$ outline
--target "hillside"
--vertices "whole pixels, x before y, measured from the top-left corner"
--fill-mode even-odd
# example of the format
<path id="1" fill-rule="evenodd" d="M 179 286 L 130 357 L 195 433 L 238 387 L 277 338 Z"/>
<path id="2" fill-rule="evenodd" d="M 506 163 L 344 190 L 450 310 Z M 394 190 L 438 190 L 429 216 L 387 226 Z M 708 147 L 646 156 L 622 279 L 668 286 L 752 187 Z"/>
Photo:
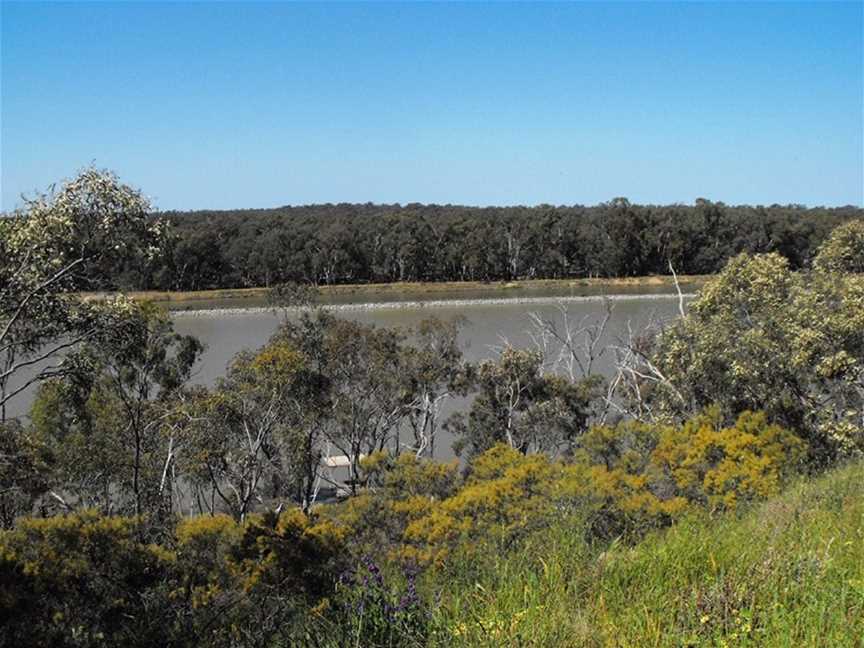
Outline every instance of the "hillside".
<path id="1" fill-rule="evenodd" d="M 491 646 L 860 646 L 864 632 L 864 464 L 858 462 L 811 481 L 802 481 L 782 494 L 738 515 L 692 517 L 647 538 L 633 548 L 616 545 L 598 555 L 575 539 L 566 527 L 541 533 L 521 552 L 486 564 L 479 579 L 451 583 L 435 616 L 448 633 L 440 635 L 436 645 Z"/>

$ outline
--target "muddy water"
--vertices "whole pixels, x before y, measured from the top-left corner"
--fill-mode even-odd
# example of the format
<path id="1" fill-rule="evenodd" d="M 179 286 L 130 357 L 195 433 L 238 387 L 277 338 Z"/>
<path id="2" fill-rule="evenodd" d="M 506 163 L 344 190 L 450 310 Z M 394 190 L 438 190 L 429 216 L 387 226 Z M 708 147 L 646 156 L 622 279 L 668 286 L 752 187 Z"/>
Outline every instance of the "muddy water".
<path id="1" fill-rule="evenodd" d="M 496 349 L 506 341 L 516 347 L 533 345 L 530 313 L 563 323 L 562 306 L 566 308 L 570 320 L 576 324 L 586 318 L 590 321 L 602 318 L 606 308 L 605 297 L 529 297 L 480 300 L 440 300 L 421 302 L 388 302 L 361 304 L 347 304 L 332 306 L 339 316 L 361 322 L 387 327 L 410 327 L 430 316 L 446 319 L 461 317 L 467 320 L 460 337 L 467 359 L 474 361 L 493 356 Z M 207 347 L 195 375 L 195 382 L 210 384 L 223 373 L 228 362 L 239 350 L 263 346 L 278 326 L 279 316 L 265 308 L 237 308 L 224 303 L 214 309 L 173 312 L 177 332 L 197 336 Z M 669 320 L 678 314 L 678 297 L 670 295 L 609 296 L 613 310 L 603 343 L 613 344 L 631 328 L 636 331 L 652 320 Z M 597 369 L 602 372 L 610 368 L 602 357 Z"/>
<path id="2" fill-rule="evenodd" d="M 434 300 L 423 302 L 390 302 L 332 305 L 339 316 L 366 323 L 387 327 L 410 327 L 430 316 L 446 319 L 460 317 L 466 320 L 460 336 L 466 358 L 472 362 L 492 357 L 505 341 L 517 347 L 528 347 L 534 344 L 530 314 L 535 313 L 562 325 L 564 316 L 561 309 L 566 307 L 568 320 L 575 324 L 585 321 L 595 321 L 603 317 L 609 300 L 613 310 L 601 346 L 615 344 L 631 330 L 637 331 L 653 321 L 669 321 L 677 316 L 679 307 L 677 295 L 618 295 L 610 297 L 540 297 L 536 296 L 486 299 Z M 279 317 L 265 308 L 237 308 L 223 302 L 215 309 L 174 312 L 175 327 L 178 332 L 194 335 L 206 344 L 206 350 L 193 379 L 195 383 L 211 384 L 225 372 L 226 365 L 239 350 L 263 346 L 278 326 Z M 453 439 L 442 433 L 436 442 L 437 456 L 444 459 L 453 455 L 450 446 Z M 600 356 L 594 368 L 597 372 L 608 374 L 612 366 L 612 353 L 608 352 Z M 467 402 L 461 400 L 448 404 L 447 411 L 466 406 Z"/>
<path id="3" fill-rule="evenodd" d="M 466 358 L 471 361 L 489 358 L 506 342 L 518 347 L 533 346 L 530 313 L 537 313 L 562 325 L 562 308 L 566 308 L 569 320 L 574 323 L 602 318 L 609 302 L 612 307 L 612 314 L 601 345 L 614 344 L 631 329 L 637 331 L 653 321 L 668 321 L 676 317 L 679 311 L 678 296 L 659 291 L 647 295 L 643 286 L 641 294 L 629 294 L 620 290 L 609 296 L 571 292 L 567 294 L 511 293 L 491 292 L 487 295 L 437 294 L 419 300 L 395 293 L 375 302 L 363 302 L 346 296 L 326 304 L 342 317 L 383 327 L 410 327 L 430 316 L 446 319 L 460 317 L 466 320 L 460 336 Z M 266 343 L 278 325 L 281 317 L 261 305 L 250 304 L 249 300 L 223 301 L 217 302 L 194 302 L 194 309 L 172 311 L 178 333 L 196 335 L 207 347 L 195 371 L 192 382 L 211 385 L 223 374 L 230 359 L 242 349 L 256 348 Z M 9 402 L 8 413 L 11 417 L 28 413 L 35 390 L 31 389 Z M 608 353 L 599 358 L 594 370 L 607 375 L 611 369 L 612 354 Z M 440 458 L 451 456 L 449 437 L 436 440 Z M 450 411 L 467 404 L 463 401 L 452 403 L 446 408 Z"/>

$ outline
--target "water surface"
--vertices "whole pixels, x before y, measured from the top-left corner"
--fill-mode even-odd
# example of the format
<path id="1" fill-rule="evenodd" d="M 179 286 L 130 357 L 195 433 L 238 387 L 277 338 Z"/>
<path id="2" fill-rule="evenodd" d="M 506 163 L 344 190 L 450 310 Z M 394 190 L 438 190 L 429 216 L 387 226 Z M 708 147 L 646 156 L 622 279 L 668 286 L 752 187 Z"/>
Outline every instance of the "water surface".
<path id="1" fill-rule="evenodd" d="M 599 347 L 620 344 L 633 331 L 640 331 L 651 323 L 668 322 L 679 315 L 678 295 L 661 294 L 619 295 L 608 297 L 536 297 L 501 298 L 500 293 L 493 299 L 430 300 L 426 301 L 331 304 L 338 315 L 359 322 L 386 327 L 410 327 L 431 316 L 442 319 L 465 318 L 460 337 L 466 359 L 473 362 L 493 357 L 505 343 L 518 347 L 534 347 L 536 338 L 532 333 L 531 312 L 556 322 L 562 328 L 564 317 L 561 308 L 566 308 L 568 320 L 574 325 L 601 320 L 611 305 L 612 313 Z M 175 329 L 181 333 L 194 335 L 207 345 L 192 382 L 211 385 L 223 374 L 231 358 L 242 349 L 259 347 L 267 342 L 280 323 L 280 316 L 265 308 L 239 308 L 223 302 L 215 309 L 174 312 Z M 611 349 L 601 354 L 594 366 L 595 372 L 609 376 L 615 363 Z M 438 458 L 450 458 L 452 438 L 443 432 L 436 442 Z M 444 411 L 445 415 L 468 404 L 465 398 L 449 402 Z"/>
<path id="2" fill-rule="evenodd" d="M 628 336 L 628 332 L 643 330 L 649 323 L 668 322 L 679 315 L 679 299 L 665 287 L 653 287 L 649 294 L 643 285 L 638 295 L 624 288 L 609 296 L 584 287 L 575 288 L 564 293 L 547 294 L 543 291 L 507 291 L 495 290 L 479 295 L 477 291 L 430 293 L 420 297 L 396 292 L 373 296 L 342 295 L 325 303 L 338 315 L 359 322 L 386 327 L 410 327 L 431 316 L 442 319 L 465 318 L 459 337 L 467 360 L 474 362 L 495 356 L 498 349 L 508 343 L 517 347 L 531 347 L 535 345 L 530 314 L 534 312 L 563 326 L 562 308 L 566 308 L 568 320 L 575 325 L 600 320 L 611 305 L 612 313 L 600 346 L 616 345 Z M 233 356 L 243 349 L 255 349 L 265 344 L 276 329 L 282 316 L 247 299 L 184 303 L 185 310 L 172 310 L 176 331 L 198 337 L 207 346 L 191 378 L 193 383 L 211 385 L 222 375 Z M 8 415 L 21 416 L 29 411 L 36 390 L 32 387 L 8 404 Z M 600 356 L 594 368 L 597 373 L 609 375 L 613 367 L 613 354 L 609 351 Z M 449 448 L 452 439 L 444 437 L 435 442 L 441 457 L 453 456 Z M 464 399 L 448 404 L 447 412 L 468 406 Z"/>

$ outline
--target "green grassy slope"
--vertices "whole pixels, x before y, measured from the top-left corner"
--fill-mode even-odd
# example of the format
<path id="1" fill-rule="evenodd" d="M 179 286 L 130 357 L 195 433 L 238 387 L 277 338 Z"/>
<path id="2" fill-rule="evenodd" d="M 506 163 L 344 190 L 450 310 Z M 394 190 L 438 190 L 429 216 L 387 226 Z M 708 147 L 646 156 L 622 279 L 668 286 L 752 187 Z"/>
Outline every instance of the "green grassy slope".
<path id="1" fill-rule="evenodd" d="M 481 566 L 468 567 L 448 583 L 435 613 L 437 630 L 433 644 L 446 646 L 864 646 L 864 464 L 858 463 L 811 481 L 802 481 L 782 495 L 737 515 L 693 517 L 662 533 L 653 534 L 633 548 L 616 545 L 599 554 L 583 544 L 566 524 L 532 539 L 524 550 Z"/>

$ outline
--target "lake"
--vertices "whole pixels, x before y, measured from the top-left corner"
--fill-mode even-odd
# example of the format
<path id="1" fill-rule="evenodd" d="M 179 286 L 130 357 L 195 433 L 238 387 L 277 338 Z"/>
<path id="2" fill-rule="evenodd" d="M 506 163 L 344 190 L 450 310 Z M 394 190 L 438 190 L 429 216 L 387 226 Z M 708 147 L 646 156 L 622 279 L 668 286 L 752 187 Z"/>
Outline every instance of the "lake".
<path id="1" fill-rule="evenodd" d="M 536 296 L 433 300 L 404 302 L 346 303 L 331 305 L 339 316 L 360 322 L 385 327 L 411 327 L 430 315 L 441 319 L 466 318 L 459 338 L 469 362 L 492 358 L 505 342 L 517 347 L 533 347 L 531 312 L 563 325 L 562 308 L 566 308 L 569 321 L 577 325 L 582 321 L 597 321 L 603 317 L 609 301 L 613 310 L 600 346 L 616 344 L 631 329 L 637 332 L 653 321 L 668 321 L 678 316 L 678 295 L 662 294 L 632 294 L 608 296 Z M 195 383 L 211 384 L 224 373 L 228 363 L 239 350 L 264 345 L 279 324 L 280 316 L 263 308 L 236 308 L 225 302 L 206 305 L 212 308 L 173 312 L 177 332 L 196 336 L 207 346 L 193 379 Z M 452 457 L 451 439 L 443 431 L 436 442 L 438 458 Z M 613 367 L 613 355 L 609 351 L 600 357 L 595 365 L 596 372 L 608 375 Z M 460 399 L 449 404 L 445 413 L 468 404 Z"/>
<path id="2" fill-rule="evenodd" d="M 614 344 L 628 329 L 639 330 L 653 320 L 667 321 L 678 315 L 678 300 L 676 295 L 656 294 L 652 295 L 617 295 L 606 297 L 543 297 L 363 303 L 331 305 L 338 316 L 364 323 L 385 327 L 410 327 L 429 317 L 435 316 L 441 319 L 466 318 L 460 337 L 467 359 L 474 361 L 492 357 L 505 340 L 515 347 L 533 346 L 531 332 L 531 312 L 563 324 L 562 306 L 566 308 L 571 321 L 577 323 L 586 317 L 590 321 L 602 318 L 606 308 L 606 299 L 610 300 L 613 309 L 604 340 L 605 344 Z M 207 347 L 196 371 L 194 382 L 210 384 L 225 371 L 228 362 L 239 350 L 259 347 L 266 343 L 279 324 L 280 316 L 264 308 L 240 308 L 223 302 L 214 308 L 215 304 L 205 304 L 206 308 L 173 312 L 176 332 L 197 336 Z M 610 366 L 602 357 L 598 369 L 605 374 Z"/>
<path id="3" fill-rule="evenodd" d="M 352 300 L 349 295 L 327 303 L 339 316 L 365 323 L 388 327 L 410 327 L 430 316 L 446 319 L 461 317 L 467 319 L 459 337 L 467 360 L 474 361 L 493 357 L 505 341 L 516 347 L 533 346 L 530 316 L 532 312 L 561 324 L 563 320 L 561 308 L 566 308 L 571 323 L 601 319 L 609 302 L 612 307 L 612 314 L 601 345 L 614 344 L 631 329 L 637 331 L 653 321 L 668 321 L 678 316 L 678 297 L 659 287 L 650 292 L 644 288 L 639 292 L 616 289 L 615 295 L 581 294 L 508 293 L 504 298 L 499 290 L 468 296 L 448 293 L 445 299 L 440 295 L 419 300 L 408 295 L 388 294 L 387 299 L 374 302 Z M 264 345 L 280 323 L 280 315 L 247 300 L 224 300 L 217 302 L 194 302 L 194 308 L 172 311 L 177 332 L 196 336 L 207 346 L 192 379 L 194 383 L 212 385 L 225 371 L 227 364 L 238 351 Z M 25 414 L 32 401 L 33 389 L 10 402 L 9 414 L 13 416 Z M 612 367 L 612 355 L 606 352 L 594 367 L 599 373 L 608 374 Z M 440 458 L 451 456 L 450 447 L 451 440 L 442 435 L 436 442 Z M 453 402 L 448 409 L 463 407 L 465 402 Z"/>

